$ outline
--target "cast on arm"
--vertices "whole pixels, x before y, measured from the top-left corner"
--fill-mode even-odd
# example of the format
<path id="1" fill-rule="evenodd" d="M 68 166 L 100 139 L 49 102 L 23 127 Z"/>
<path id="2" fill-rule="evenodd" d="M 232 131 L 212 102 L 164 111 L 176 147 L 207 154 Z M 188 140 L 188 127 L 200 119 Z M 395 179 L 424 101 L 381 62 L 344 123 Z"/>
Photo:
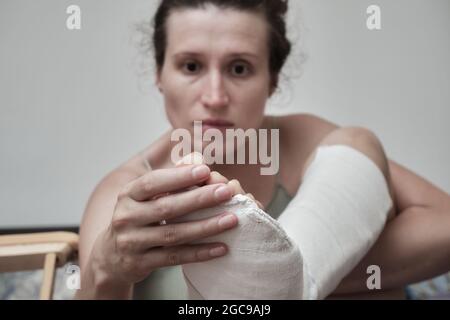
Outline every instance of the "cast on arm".
<path id="1" fill-rule="evenodd" d="M 222 241 L 229 246 L 229 254 L 213 261 L 182 266 L 191 298 L 218 299 L 321 299 L 333 292 L 342 279 L 351 271 L 364 256 L 375 242 L 384 226 L 392 204 L 387 183 L 382 172 L 371 159 L 362 153 L 350 147 L 340 145 L 318 147 L 315 158 L 306 171 L 302 185 L 297 194 L 277 221 L 273 219 L 247 198 L 238 195 L 224 205 L 199 211 L 181 219 L 197 220 L 216 215 L 231 209 L 239 218 L 239 226 L 225 235 L 215 237 L 209 240 Z"/>
<path id="2" fill-rule="evenodd" d="M 382 232 L 378 240 L 364 258 L 350 274 L 344 279 L 336 290 L 335 294 L 346 294 L 361 293 L 368 290 L 366 285 L 367 275 L 366 270 L 369 265 L 378 265 L 381 270 L 381 290 L 386 290 L 398 288 L 443 274 L 450 270 L 450 195 L 406 168 L 393 161 L 389 161 L 389 167 L 398 215 L 390 222 Z"/>

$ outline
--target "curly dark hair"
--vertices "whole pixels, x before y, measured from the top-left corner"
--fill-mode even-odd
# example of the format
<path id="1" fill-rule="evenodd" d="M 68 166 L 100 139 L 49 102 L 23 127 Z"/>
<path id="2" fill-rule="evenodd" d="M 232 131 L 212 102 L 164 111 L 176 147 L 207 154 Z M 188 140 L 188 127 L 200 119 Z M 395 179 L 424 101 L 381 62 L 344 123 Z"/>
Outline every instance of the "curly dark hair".
<path id="1" fill-rule="evenodd" d="M 272 78 L 272 84 L 275 88 L 278 84 L 278 76 L 286 61 L 291 51 L 292 46 L 287 37 L 286 24 L 286 15 L 288 8 L 288 0 L 162 0 L 159 5 L 153 20 L 153 35 L 152 42 L 155 62 L 158 71 L 160 71 L 164 65 L 167 41 L 166 22 L 172 10 L 190 8 L 203 8 L 210 3 L 220 8 L 228 9 L 228 8 L 253 12 L 263 13 L 270 27 L 269 44 L 269 68 Z"/>

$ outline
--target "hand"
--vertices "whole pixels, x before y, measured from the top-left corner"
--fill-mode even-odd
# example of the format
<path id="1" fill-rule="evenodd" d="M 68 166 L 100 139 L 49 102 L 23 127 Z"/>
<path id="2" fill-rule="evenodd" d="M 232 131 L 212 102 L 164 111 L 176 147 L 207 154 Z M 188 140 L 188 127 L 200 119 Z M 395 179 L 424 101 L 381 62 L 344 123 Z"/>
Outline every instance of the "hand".
<path id="1" fill-rule="evenodd" d="M 221 233 L 236 226 L 238 221 L 236 215 L 225 212 L 219 216 L 199 221 L 174 224 L 161 225 L 161 221 L 170 220 L 200 209 L 216 206 L 232 198 L 234 191 L 225 183 L 212 183 L 189 190 L 187 188 L 204 183 L 211 179 L 211 173 L 207 165 L 186 165 L 174 168 L 151 171 L 126 185 L 119 194 L 110 225 L 106 231 L 100 234 L 94 246 L 92 259 L 95 271 L 104 282 L 113 281 L 115 285 L 124 286 L 131 285 L 143 280 L 154 270 L 161 267 L 191 263 L 209 260 L 227 254 L 227 248 L 225 244 L 215 243 L 196 245 L 189 245 L 189 243 Z"/>
<path id="2" fill-rule="evenodd" d="M 243 189 L 239 181 L 235 179 L 230 181 L 225 177 L 218 172 L 214 171 L 210 173 L 210 177 L 205 182 L 206 185 L 227 184 L 232 190 L 233 196 L 237 194 L 245 195 L 253 200 L 257 204 L 260 209 L 264 210 L 263 204 L 257 200 L 255 198 L 251 193 L 246 193 Z M 185 165 L 194 164 L 200 165 L 205 163 L 203 156 L 199 152 L 194 152 L 185 157 L 176 164 L 177 168 Z"/>

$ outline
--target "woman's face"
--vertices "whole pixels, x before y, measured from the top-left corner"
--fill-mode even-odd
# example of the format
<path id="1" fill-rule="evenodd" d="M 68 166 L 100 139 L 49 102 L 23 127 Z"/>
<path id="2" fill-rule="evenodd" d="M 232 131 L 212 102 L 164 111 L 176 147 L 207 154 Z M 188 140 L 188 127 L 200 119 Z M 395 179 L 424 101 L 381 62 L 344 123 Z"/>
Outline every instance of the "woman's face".
<path id="1" fill-rule="evenodd" d="M 173 11 L 167 21 L 167 45 L 164 65 L 157 76 L 157 84 L 164 96 L 166 113 L 173 128 L 185 128 L 192 131 L 194 121 L 223 120 L 231 123 L 231 128 L 261 128 L 266 102 L 271 93 L 269 65 L 268 34 L 267 23 L 261 14 L 240 11 L 229 9 L 220 9 L 214 6 L 208 6 L 204 9 L 188 9 Z"/>

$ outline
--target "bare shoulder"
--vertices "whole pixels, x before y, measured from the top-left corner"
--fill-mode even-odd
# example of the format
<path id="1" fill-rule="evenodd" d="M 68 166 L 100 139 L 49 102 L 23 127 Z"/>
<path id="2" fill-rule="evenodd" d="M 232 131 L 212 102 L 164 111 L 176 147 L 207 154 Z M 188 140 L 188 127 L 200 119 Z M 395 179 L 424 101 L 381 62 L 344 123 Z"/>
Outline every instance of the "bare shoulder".
<path id="1" fill-rule="evenodd" d="M 170 154 L 169 146 L 168 141 L 170 141 L 170 132 L 167 132 L 164 134 L 155 141 L 145 148 L 135 154 L 130 158 L 121 164 L 116 170 L 121 171 L 133 172 L 140 176 L 144 174 L 149 171 L 149 165 L 153 169 L 157 168 L 164 167 L 167 160 L 167 155 Z"/>
<path id="2" fill-rule="evenodd" d="M 293 140 L 297 140 L 299 135 L 315 140 L 319 139 L 320 140 L 326 135 L 332 131 L 338 128 L 338 125 L 318 116 L 310 114 L 293 114 L 289 115 L 278 117 L 278 122 L 280 125 L 280 130 L 284 131 L 285 135 L 289 138 Z"/>
<path id="3" fill-rule="evenodd" d="M 292 114 L 284 116 L 275 117 L 271 120 L 280 131 L 280 151 L 281 179 L 285 187 L 291 194 L 295 194 L 301 182 L 301 169 L 310 154 L 313 152 L 323 139 L 327 135 L 338 128 L 338 125 L 315 115 L 309 114 Z M 299 174 L 292 174 L 292 172 L 298 172 Z"/>
<path id="4" fill-rule="evenodd" d="M 308 114 L 293 114 L 280 117 L 277 117 L 276 121 L 280 130 L 280 139 L 281 149 L 290 150 L 289 154 L 285 155 L 299 156 L 302 158 L 306 158 L 317 146 L 323 138 L 338 127 L 337 125 L 329 121 L 314 115 Z"/>

